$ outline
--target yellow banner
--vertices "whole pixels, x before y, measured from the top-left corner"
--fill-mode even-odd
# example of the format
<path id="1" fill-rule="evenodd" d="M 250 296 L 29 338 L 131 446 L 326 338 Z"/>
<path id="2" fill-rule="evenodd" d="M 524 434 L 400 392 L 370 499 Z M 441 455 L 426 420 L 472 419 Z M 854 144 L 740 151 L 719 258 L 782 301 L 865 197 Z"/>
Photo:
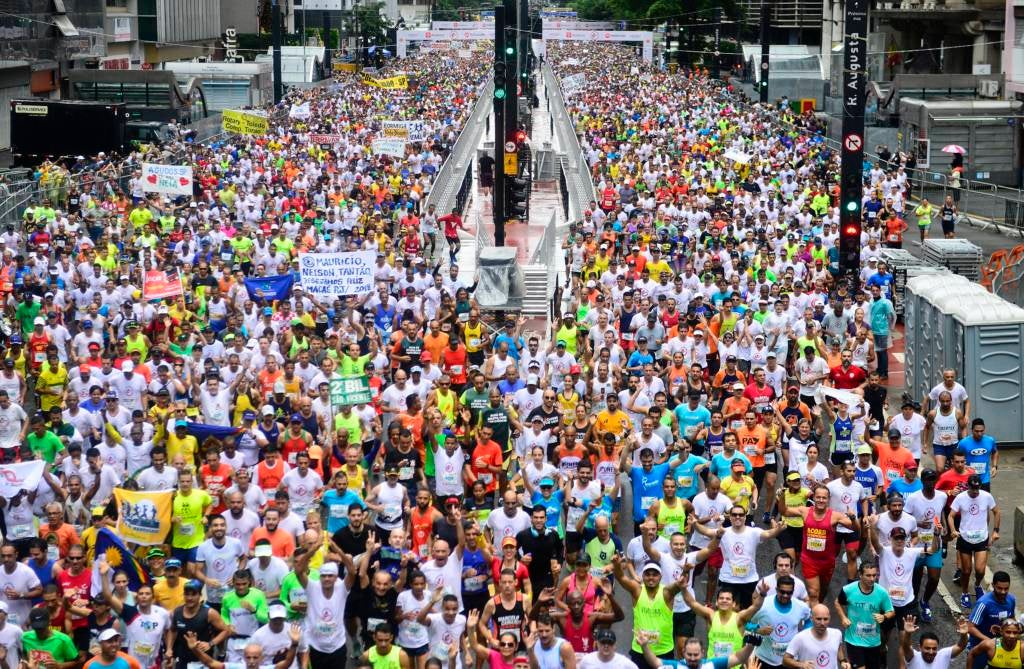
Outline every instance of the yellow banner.
<path id="1" fill-rule="evenodd" d="M 222 129 L 225 131 L 245 135 L 257 135 L 266 134 L 269 129 L 269 122 L 267 118 L 261 115 L 250 112 L 235 110 L 224 110 L 222 113 Z"/>
<path id="2" fill-rule="evenodd" d="M 362 81 L 367 85 L 383 89 L 404 90 L 408 88 L 408 77 L 405 75 L 398 76 L 380 79 L 375 79 L 371 77 L 364 77 Z"/>
<path id="3" fill-rule="evenodd" d="M 173 491 L 147 492 L 130 491 L 120 488 L 115 488 L 114 492 L 119 511 L 117 530 L 118 534 L 123 541 L 143 545 L 161 545 L 171 529 Z"/>
<path id="4" fill-rule="evenodd" d="M 347 72 L 354 73 L 359 71 L 360 67 L 358 63 L 342 62 L 333 62 L 333 70 L 340 72 Z"/>

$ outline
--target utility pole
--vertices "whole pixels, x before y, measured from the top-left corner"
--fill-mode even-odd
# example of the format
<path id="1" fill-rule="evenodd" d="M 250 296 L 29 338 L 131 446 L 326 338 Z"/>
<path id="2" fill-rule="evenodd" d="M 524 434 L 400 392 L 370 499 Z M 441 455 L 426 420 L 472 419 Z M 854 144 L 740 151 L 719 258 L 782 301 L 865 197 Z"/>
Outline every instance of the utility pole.
<path id="1" fill-rule="evenodd" d="M 517 57 L 518 53 L 517 44 L 518 36 L 517 32 L 518 26 L 517 0 L 503 0 L 506 33 L 503 52 L 508 76 L 508 85 L 505 100 L 505 121 L 502 142 L 512 141 L 518 126 L 518 89 L 519 73 L 517 65 Z"/>
<path id="2" fill-rule="evenodd" d="M 331 11 L 326 9 L 323 13 L 323 31 L 324 29 L 325 51 L 324 65 L 328 78 L 332 74 L 331 23 Z"/>
<path id="3" fill-rule="evenodd" d="M 716 78 L 720 78 L 721 74 L 721 27 L 723 15 L 721 7 L 717 7 L 715 14 L 714 41 L 714 61 L 712 77 Z"/>
<path id="4" fill-rule="evenodd" d="M 843 86 L 840 97 L 843 105 L 841 166 L 840 259 L 840 274 L 849 280 L 851 291 L 856 291 L 860 265 L 861 234 L 862 224 L 863 169 L 867 54 L 868 0 L 846 0 L 845 15 Z"/>
<path id="5" fill-rule="evenodd" d="M 279 0 L 271 0 L 272 56 L 274 99 L 275 103 L 279 103 L 283 96 L 282 65 L 281 45 L 282 43 L 282 17 L 280 4 Z"/>
<path id="6" fill-rule="evenodd" d="M 760 6 L 760 28 L 761 54 L 759 84 L 760 103 L 768 103 L 768 93 L 770 62 L 770 40 L 771 6 L 770 2 L 766 0 L 762 0 Z"/>
<path id="7" fill-rule="evenodd" d="M 532 27 L 529 14 L 529 0 L 519 0 L 518 27 L 518 38 L 519 47 L 517 51 L 517 57 L 520 63 L 519 72 L 519 81 L 523 96 L 529 97 L 528 88 L 530 69 L 529 55 L 531 47 Z"/>
<path id="8" fill-rule="evenodd" d="M 506 217 L 504 159 L 506 96 L 509 85 L 505 55 L 505 7 L 501 4 L 496 4 L 494 11 L 495 26 L 494 81 L 493 108 L 494 120 L 493 144 L 494 174 L 492 193 L 492 209 L 495 246 L 505 246 L 505 225 Z"/>

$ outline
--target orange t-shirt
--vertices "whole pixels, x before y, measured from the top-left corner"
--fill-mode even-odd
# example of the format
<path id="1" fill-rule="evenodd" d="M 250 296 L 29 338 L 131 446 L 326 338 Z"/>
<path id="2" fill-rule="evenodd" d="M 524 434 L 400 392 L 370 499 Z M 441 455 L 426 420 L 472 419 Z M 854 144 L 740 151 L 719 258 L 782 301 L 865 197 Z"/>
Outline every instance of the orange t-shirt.
<path id="1" fill-rule="evenodd" d="M 279 527 L 271 534 L 265 527 L 259 527 L 253 531 L 250 540 L 250 551 L 253 550 L 257 542 L 266 538 L 270 542 L 274 556 L 284 559 L 288 559 L 294 553 L 295 547 L 295 541 L 291 534 L 287 531 Z"/>
<path id="2" fill-rule="evenodd" d="M 491 466 L 500 467 L 503 462 L 501 450 L 498 444 L 492 440 L 482 443 L 478 442 L 472 453 L 471 470 L 475 477 L 485 484 L 487 492 L 493 492 L 497 489 L 498 475 L 487 467 Z"/>
<path id="3" fill-rule="evenodd" d="M 68 551 L 71 546 L 81 543 L 80 537 L 74 527 L 70 524 L 65 522 L 54 532 L 46 522 L 39 527 L 39 537 L 45 540 L 51 533 L 56 534 L 57 538 L 57 543 L 60 557 L 63 558 L 67 556 Z"/>
<path id="4" fill-rule="evenodd" d="M 135 658 L 121 651 L 117 651 L 117 657 L 127 662 L 129 669 L 142 669 L 140 662 Z M 94 669 L 100 666 L 105 667 L 109 665 L 103 664 L 101 656 L 98 655 L 93 657 L 84 664 L 83 669 Z"/>
<path id="5" fill-rule="evenodd" d="M 911 452 L 902 445 L 895 449 L 890 448 L 889 443 L 877 440 L 871 440 L 872 446 L 876 449 L 877 457 L 877 466 L 882 470 L 884 481 L 883 487 L 887 489 L 890 484 L 902 477 L 905 469 L 908 465 L 912 465 L 916 462 Z"/>
<path id="6" fill-rule="evenodd" d="M 764 453 L 767 443 L 767 431 L 764 427 L 757 425 L 752 429 L 748 429 L 745 425 L 736 431 L 739 444 L 739 450 L 750 460 L 752 467 L 760 467 L 765 466 Z"/>

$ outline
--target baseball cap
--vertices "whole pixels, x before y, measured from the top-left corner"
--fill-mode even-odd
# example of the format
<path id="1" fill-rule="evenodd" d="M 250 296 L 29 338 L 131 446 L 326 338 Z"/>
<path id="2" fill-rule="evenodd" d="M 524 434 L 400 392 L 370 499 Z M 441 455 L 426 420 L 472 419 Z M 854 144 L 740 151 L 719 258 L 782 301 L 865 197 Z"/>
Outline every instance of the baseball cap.
<path id="1" fill-rule="evenodd" d="M 273 386 L 273 393 L 278 394 L 282 394 L 286 392 L 286 388 L 285 384 L 281 381 L 276 381 Z"/>
<path id="2" fill-rule="evenodd" d="M 293 413 L 290 417 L 290 422 L 295 423 L 300 423 L 304 420 L 303 419 L 302 415 L 298 413 Z"/>
<path id="3" fill-rule="evenodd" d="M 119 395 L 117 391 L 112 389 L 107 391 L 106 395 L 106 399 L 118 399 Z"/>
<path id="4" fill-rule="evenodd" d="M 517 546 L 517 541 L 513 536 L 509 536 L 502 539 L 501 546 L 503 547 L 511 545 L 512 546 Z"/>
<path id="5" fill-rule="evenodd" d="M 243 420 L 255 420 L 257 416 L 255 412 L 250 409 L 244 411 L 242 416 Z"/>
<path id="6" fill-rule="evenodd" d="M 594 636 L 595 640 L 599 643 L 616 643 L 616 635 L 614 631 L 608 628 L 602 628 L 595 631 Z"/>
<path id="7" fill-rule="evenodd" d="M 905 529 L 901 527 L 894 527 L 890 532 L 890 538 L 893 539 L 900 538 L 904 539 L 907 537 L 907 533 Z"/>
<path id="8" fill-rule="evenodd" d="M 0 612 L 7 613 L 8 613 L 8 609 L 7 602 L 5 601 L 0 601 Z"/>
<path id="9" fill-rule="evenodd" d="M 534 374 L 529 374 L 527 377 L 527 385 L 539 385 L 539 380 L 538 375 Z"/>
<path id="10" fill-rule="evenodd" d="M 287 614 L 285 606 L 280 604 L 275 604 L 268 607 L 268 617 L 271 619 L 282 619 L 287 617 Z"/>
<path id="11" fill-rule="evenodd" d="M 269 544 L 259 544 L 254 547 L 254 553 L 255 557 L 268 557 L 272 556 L 273 552 L 273 547 Z"/>
<path id="12" fill-rule="evenodd" d="M 660 567 L 657 563 L 653 562 L 648 562 L 643 566 L 642 571 L 643 572 L 651 571 L 655 571 L 660 574 L 662 571 Z"/>
<path id="13" fill-rule="evenodd" d="M 969 487 L 980 488 L 982 484 L 981 477 L 977 474 L 971 474 L 967 480 L 967 484 Z"/>
<path id="14" fill-rule="evenodd" d="M 175 427 L 187 427 L 187 421 L 185 420 L 180 419 L 175 421 Z"/>
<path id="15" fill-rule="evenodd" d="M 130 373 L 134 371 L 134 364 L 131 360 L 127 360 L 122 363 L 121 371 L 123 372 Z"/>
<path id="16" fill-rule="evenodd" d="M 745 469 L 745 464 L 743 460 L 739 458 L 733 458 L 731 462 L 731 467 L 734 468 L 738 466 Z"/>
<path id="17" fill-rule="evenodd" d="M 801 476 L 798 472 L 794 471 L 790 471 L 786 477 L 786 481 L 800 480 Z"/>
<path id="18" fill-rule="evenodd" d="M 32 608 L 29 614 L 29 620 L 31 628 L 38 630 L 47 628 L 49 626 L 50 618 L 49 611 L 45 608 L 42 607 Z"/>
<path id="19" fill-rule="evenodd" d="M 91 328 L 93 327 L 93 323 L 91 320 L 87 319 L 82 322 L 82 327 L 86 329 Z"/>
<path id="20" fill-rule="evenodd" d="M 920 473 L 920 477 L 923 481 L 928 480 L 932 481 L 937 480 L 938 476 L 937 472 L 933 469 L 927 468 Z"/>
<path id="21" fill-rule="evenodd" d="M 166 556 L 165 552 L 159 548 L 151 548 L 146 555 L 146 559 L 161 558 Z"/>
<path id="22" fill-rule="evenodd" d="M 543 477 L 539 482 L 539 487 L 553 487 L 554 483 L 553 479 L 549 477 Z"/>
<path id="23" fill-rule="evenodd" d="M 121 637 L 119 630 L 116 628 L 109 628 L 104 630 L 99 634 L 98 641 L 102 642 Z"/>
<path id="24" fill-rule="evenodd" d="M 888 435 L 889 439 L 902 439 L 902 434 L 898 428 L 889 428 Z"/>
<path id="25" fill-rule="evenodd" d="M 273 416 L 275 412 L 273 408 L 269 405 L 264 405 L 261 410 L 261 414 L 265 416 Z"/>
<path id="26" fill-rule="evenodd" d="M 198 592 L 201 592 L 203 588 L 202 582 L 197 579 L 191 579 L 186 581 L 184 585 L 184 590 L 190 590 Z"/>
<path id="27" fill-rule="evenodd" d="M 858 447 L 856 451 L 856 455 L 872 455 L 873 452 L 871 447 L 867 445 L 863 445 Z"/>
<path id="28" fill-rule="evenodd" d="M 33 324 L 36 325 L 45 325 L 46 323 L 45 319 L 41 317 L 38 316 L 34 318 Z"/>
<path id="29" fill-rule="evenodd" d="M 171 558 L 166 560 L 165 564 L 165 568 L 168 569 L 175 568 L 179 569 L 182 567 L 180 559 L 175 558 Z"/>
<path id="30" fill-rule="evenodd" d="M 744 390 L 745 388 L 744 384 L 741 382 L 737 382 L 733 384 L 732 389 L 735 390 Z"/>

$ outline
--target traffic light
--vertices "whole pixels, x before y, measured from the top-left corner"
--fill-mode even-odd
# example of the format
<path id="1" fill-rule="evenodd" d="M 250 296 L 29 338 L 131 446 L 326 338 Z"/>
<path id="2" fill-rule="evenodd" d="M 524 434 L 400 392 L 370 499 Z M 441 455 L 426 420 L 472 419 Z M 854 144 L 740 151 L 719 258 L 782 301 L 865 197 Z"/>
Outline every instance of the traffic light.
<path id="1" fill-rule="evenodd" d="M 860 203 L 851 199 L 844 204 L 841 216 L 839 247 L 839 266 L 841 274 L 847 276 L 856 276 L 860 268 L 860 258 L 862 227 L 860 216 Z"/>
<path id="2" fill-rule="evenodd" d="M 507 85 L 506 72 L 507 72 L 505 63 L 501 62 L 496 62 L 494 66 L 494 98 L 500 100 L 505 99 Z"/>
<path id="3" fill-rule="evenodd" d="M 517 147 L 521 147 L 525 143 L 527 139 L 527 135 L 526 130 L 520 129 L 515 132 L 515 142 Z"/>
<path id="4" fill-rule="evenodd" d="M 505 44 L 504 52 L 507 59 L 514 59 L 516 52 L 515 46 L 516 42 L 516 37 L 515 30 L 506 27 Z"/>
<path id="5" fill-rule="evenodd" d="M 510 177 L 506 179 L 507 195 L 506 201 L 508 209 L 509 217 L 524 218 L 528 210 L 528 204 L 530 183 L 528 179 L 520 177 Z"/>

